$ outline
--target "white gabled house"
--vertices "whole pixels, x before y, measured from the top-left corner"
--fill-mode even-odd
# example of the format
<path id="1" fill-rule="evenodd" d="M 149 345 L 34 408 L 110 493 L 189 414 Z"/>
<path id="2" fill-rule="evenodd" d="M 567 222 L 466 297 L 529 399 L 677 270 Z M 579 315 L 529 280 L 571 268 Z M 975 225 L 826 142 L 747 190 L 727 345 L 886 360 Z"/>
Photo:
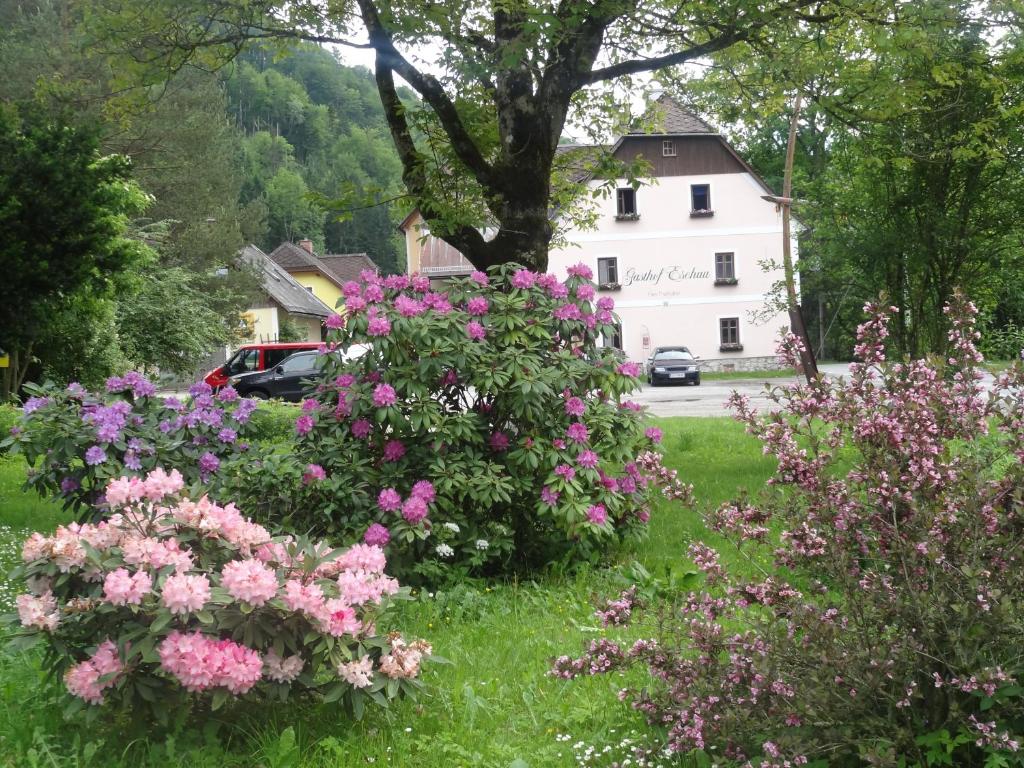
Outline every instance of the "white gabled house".
<path id="1" fill-rule="evenodd" d="M 665 96 L 658 101 L 662 133 L 625 134 L 610 149 L 623 162 L 642 156 L 650 166 L 651 182 L 635 190 L 621 179 L 613 195 L 597 199 L 597 228 L 588 231 L 568 230 L 564 239 L 569 245 L 549 252 L 549 270 L 564 278 L 568 266 L 582 262 L 592 267 L 600 294 L 614 297 L 621 326 L 619 334 L 605 343 L 621 348 L 631 360 L 645 360 L 657 346 L 686 346 L 703 361 L 706 369 L 735 370 L 769 368 L 777 365 L 774 348 L 780 329 L 788 324 L 787 313 L 768 310 L 767 297 L 773 285 L 782 279 L 782 215 L 775 203 L 762 198 L 774 194 L 716 130 Z M 408 270 L 438 278 L 467 274 L 472 268 L 457 250 L 426 232 L 417 211 L 401 224 L 406 237 Z M 596 190 L 601 181 L 589 182 Z M 795 237 L 790 246 L 796 255 Z M 766 272 L 763 264 L 775 265 Z"/>

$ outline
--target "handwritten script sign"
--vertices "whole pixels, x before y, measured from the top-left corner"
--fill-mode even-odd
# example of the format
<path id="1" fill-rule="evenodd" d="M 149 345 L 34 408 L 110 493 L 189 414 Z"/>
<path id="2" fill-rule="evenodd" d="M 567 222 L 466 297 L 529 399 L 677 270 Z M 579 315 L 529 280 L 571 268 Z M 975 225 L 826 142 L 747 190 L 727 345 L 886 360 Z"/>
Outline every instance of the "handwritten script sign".
<path id="1" fill-rule="evenodd" d="M 629 286 L 635 284 L 660 285 L 663 280 L 674 282 L 689 280 L 706 280 L 711 278 L 709 271 L 677 266 L 672 266 L 654 270 L 639 271 L 634 268 L 627 269 L 625 273 L 624 286 Z"/>

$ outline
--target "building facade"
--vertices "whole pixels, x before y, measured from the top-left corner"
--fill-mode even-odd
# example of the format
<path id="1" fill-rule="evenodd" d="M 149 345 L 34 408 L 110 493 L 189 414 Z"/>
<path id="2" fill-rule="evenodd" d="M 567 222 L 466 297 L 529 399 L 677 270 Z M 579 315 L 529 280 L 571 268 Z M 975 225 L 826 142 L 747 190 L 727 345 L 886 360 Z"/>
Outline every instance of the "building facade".
<path id="1" fill-rule="evenodd" d="M 284 242 L 270 253 L 269 257 L 318 299 L 332 309 L 340 306 L 342 302 L 342 291 L 345 281 L 359 281 L 362 270 L 368 270 L 374 272 L 378 271 L 377 266 L 366 253 L 316 255 L 312 241 L 305 239 L 296 243 Z"/>
<path id="2" fill-rule="evenodd" d="M 301 338 L 288 340 L 318 342 L 322 339 L 322 322 L 334 311 L 255 245 L 248 245 L 240 253 L 241 258 L 255 268 L 260 276 L 263 290 L 242 315 L 248 331 L 248 336 L 242 343 L 265 343 L 281 341 L 281 328 L 287 322 L 301 334 Z"/>
<path id="3" fill-rule="evenodd" d="M 600 294 L 614 297 L 620 322 L 619 332 L 604 342 L 622 349 L 631 360 L 644 361 L 658 346 L 687 346 L 709 370 L 748 370 L 775 367 L 777 359 L 774 350 L 780 329 L 789 324 L 786 312 L 771 310 L 768 300 L 772 286 L 782 280 L 782 215 L 766 185 L 713 128 L 664 96 L 657 104 L 662 133 L 625 134 L 610 149 L 619 160 L 631 161 L 640 156 L 649 164 L 651 179 L 637 190 L 618 179 L 614 193 L 596 200 L 597 226 L 589 231 L 569 229 L 564 236 L 569 246 L 551 250 L 548 269 L 564 278 L 569 266 L 583 262 L 593 270 Z M 428 233 L 416 214 L 404 221 L 410 270 L 437 277 L 465 274 L 472 268 L 459 253 Z M 595 190 L 602 182 L 589 182 Z M 790 242 L 795 258 L 796 242 Z"/>

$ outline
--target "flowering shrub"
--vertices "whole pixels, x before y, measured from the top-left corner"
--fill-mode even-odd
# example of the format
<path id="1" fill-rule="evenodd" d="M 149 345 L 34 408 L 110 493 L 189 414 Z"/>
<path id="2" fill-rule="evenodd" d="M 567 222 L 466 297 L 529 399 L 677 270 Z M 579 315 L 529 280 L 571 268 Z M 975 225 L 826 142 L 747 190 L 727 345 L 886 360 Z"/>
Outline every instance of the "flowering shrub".
<path id="1" fill-rule="evenodd" d="M 296 420 L 297 466 L 285 474 L 294 479 L 293 525 L 357 535 L 387 547 L 393 565 L 431 577 L 453 566 L 488 572 L 549 562 L 570 552 L 588 555 L 643 529 L 648 519 L 648 481 L 635 460 L 661 437 L 655 429 L 645 430 L 639 406 L 621 398 L 636 388 L 639 368 L 599 345 L 600 337 L 613 331 L 612 299 L 596 298 L 589 268 L 576 266 L 566 281 L 505 265 L 435 289 L 425 277 L 363 275 L 363 280 L 344 285 L 346 315 L 330 317 L 322 361 L 323 383 Z M 229 487 L 241 493 L 263 469 L 258 459 L 249 459 L 251 466 Z M 367 345 L 367 353 L 346 362 L 342 353 L 354 344 Z"/>
<path id="2" fill-rule="evenodd" d="M 343 700 L 358 716 L 368 700 L 380 703 L 414 689 L 421 662 L 432 650 L 424 641 L 406 642 L 397 634 L 380 636 L 377 625 L 392 599 L 405 596 L 395 579 L 384 575 L 385 557 L 381 549 L 360 543 L 344 551 L 299 539 L 271 537 L 263 527 L 242 516 L 233 505 L 220 506 L 203 497 L 196 503 L 181 495 L 183 476 L 157 468 L 144 478 L 126 476 L 110 481 L 104 492 L 111 516 L 101 523 L 62 526 L 50 537 L 35 532 L 24 544 L 19 575 L 26 579 L 30 590 L 17 598 L 18 645 L 47 641 L 46 667 L 60 675 L 79 705 L 113 701 L 126 708 L 150 704 L 161 718 L 175 705 L 202 698 L 216 708 L 229 698 L 252 692 L 283 699 L 293 692 L 318 693 L 327 701 Z"/>
<path id="3" fill-rule="evenodd" d="M 704 751 L 750 766 L 800 765 L 815 759 L 833 765 L 1017 765 L 1024 724 L 1024 690 L 1021 686 L 1024 580 L 1021 557 L 1024 510 L 1024 369 L 1019 365 L 999 380 L 989 398 L 980 383 L 972 306 L 959 297 L 949 311 L 951 352 L 943 364 L 887 362 L 884 354 L 889 310 L 869 305 L 870 319 L 859 328 L 858 363 L 846 384 L 825 380 L 770 390 L 781 411 L 761 418 L 743 396 L 733 395 L 733 408 L 779 463 L 771 492 L 759 503 L 728 503 L 709 516 L 708 523 L 749 556 L 753 579 L 726 573 L 715 551 L 698 543 L 688 553 L 704 576 L 704 588 L 681 596 L 676 606 L 646 606 L 658 619 L 659 632 L 629 644 L 596 639 L 582 657 L 556 659 L 553 673 L 564 678 L 641 666 L 653 679 L 646 689 L 621 694 L 652 721 L 667 727 L 667 747 L 676 752 Z M 617 625 L 645 613 L 635 591 L 626 591 L 598 613 L 607 626 Z M 781 352 L 791 366 L 799 360 L 799 341 L 788 335 Z M 774 559 L 775 573 L 761 570 Z"/>
<path id="4" fill-rule="evenodd" d="M 232 388 L 226 386 L 214 396 L 209 386 L 201 382 L 193 387 L 189 401 L 157 396 L 155 386 L 136 372 L 107 380 L 106 395 L 92 394 L 74 382 L 64 390 L 52 385 L 26 387 L 33 395 L 24 405 L 20 422 L 10 429 L 11 435 L 0 444 L 24 455 L 30 466 L 27 483 L 43 495 L 59 495 L 83 514 L 91 513 L 91 505 L 101 501 L 100 492 L 109 479 L 125 474 L 142 474 L 158 466 L 174 467 L 190 482 L 210 480 L 227 457 L 246 450 L 250 417 L 258 405 L 256 400 L 242 400 Z"/>

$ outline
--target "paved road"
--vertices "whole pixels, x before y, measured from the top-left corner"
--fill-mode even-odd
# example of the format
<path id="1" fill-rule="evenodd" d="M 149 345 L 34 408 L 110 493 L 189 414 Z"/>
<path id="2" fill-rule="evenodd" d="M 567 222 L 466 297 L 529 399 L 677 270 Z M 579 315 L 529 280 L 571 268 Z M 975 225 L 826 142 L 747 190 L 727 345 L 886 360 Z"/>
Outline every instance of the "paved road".
<path id="1" fill-rule="evenodd" d="M 699 386 L 679 385 L 652 387 L 645 382 L 641 391 L 634 394 L 633 400 L 649 407 L 649 412 L 656 416 L 689 416 L 712 417 L 729 416 L 730 412 L 725 406 L 725 402 L 733 390 L 747 395 L 758 410 L 764 410 L 771 404 L 764 396 L 765 383 L 781 384 L 798 380 L 794 378 L 782 378 L 762 379 L 752 374 L 750 379 L 706 380 Z M 848 374 L 848 367 L 844 364 L 825 364 L 820 367 L 823 373 L 834 376 Z"/>

